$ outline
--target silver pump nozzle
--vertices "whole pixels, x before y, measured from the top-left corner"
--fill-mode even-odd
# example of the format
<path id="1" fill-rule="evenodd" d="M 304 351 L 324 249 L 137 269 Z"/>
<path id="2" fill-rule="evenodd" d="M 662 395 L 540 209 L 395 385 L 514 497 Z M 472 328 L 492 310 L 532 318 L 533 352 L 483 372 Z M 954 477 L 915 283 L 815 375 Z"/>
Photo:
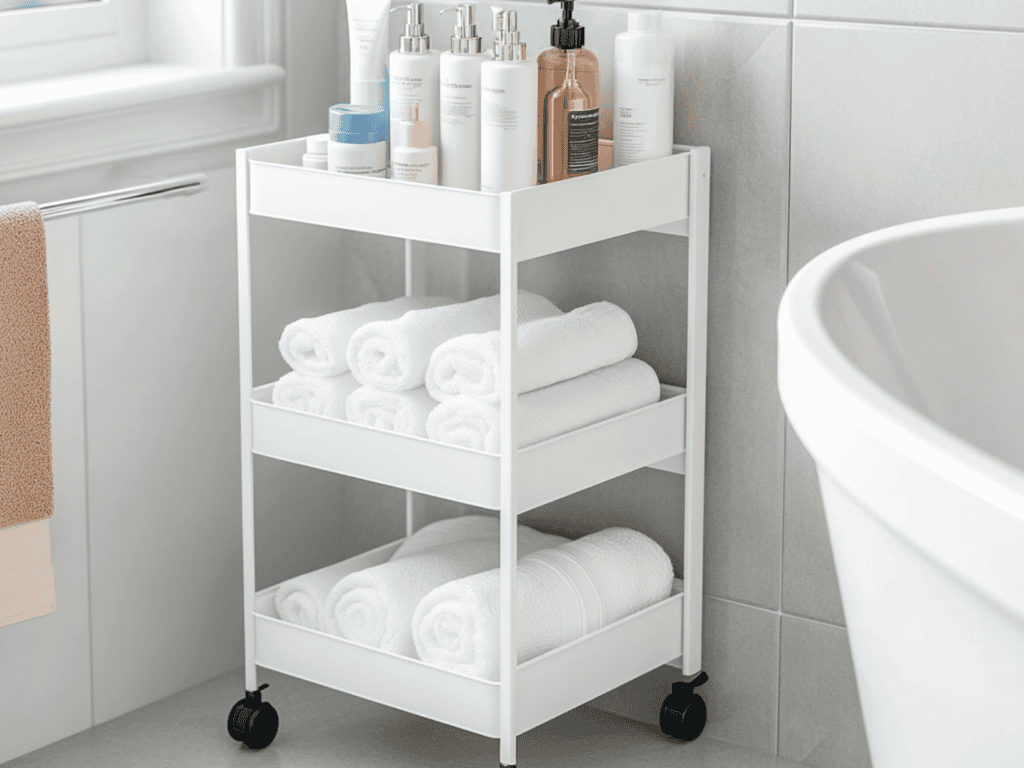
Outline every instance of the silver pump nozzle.
<path id="1" fill-rule="evenodd" d="M 400 38 L 399 50 L 403 53 L 428 53 L 430 46 L 430 38 L 425 32 L 422 17 L 423 2 L 413 2 L 392 8 L 391 12 L 402 9 L 407 9 L 407 18 L 404 33 Z"/>
<path id="2" fill-rule="evenodd" d="M 500 11 L 501 23 L 496 20 L 495 33 L 495 60 L 506 61 L 517 61 L 526 59 L 526 42 L 520 42 L 520 33 L 517 26 L 517 12 L 513 10 Z"/>
<path id="3" fill-rule="evenodd" d="M 481 53 L 481 38 L 477 35 L 475 19 L 475 5 L 467 3 L 442 10 L 442 14 L 451 11 L 456 11 L 455 33 L 451 38 L 451 53 L 470 54 Z"/>

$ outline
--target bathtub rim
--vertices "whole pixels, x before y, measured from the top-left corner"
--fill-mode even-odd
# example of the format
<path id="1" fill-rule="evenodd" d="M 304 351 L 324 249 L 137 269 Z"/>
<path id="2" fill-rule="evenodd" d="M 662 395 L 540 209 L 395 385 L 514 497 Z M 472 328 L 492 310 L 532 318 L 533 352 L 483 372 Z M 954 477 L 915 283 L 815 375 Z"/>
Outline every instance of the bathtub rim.
<path id="1" fill-rule="evenodd" d="M 892 530 L 1017 616 L 1024 619 L 1024 594 L 1014 594 L 1005 576 L 1012 563 L 988 564 L 975 552 L 968 552 L 946 531 L 936 532 L 930 518 L 903 514 L 898 504 L 876 504 L 867 496 L 884 497 L 886 492 L 860 487 L 864 478 L 878 479 L 870 473 L 871 456 L 861 460 L 858 449 L 886 454 L 884 458 L 924 476 L 950 496 L 977 499 L 981 504 L 971 504 L 971 512 L 987 517 L 988 526 L 978 536 L 1010 531 L 1015 539 L 1024 540 L 1024 472 L 973 445 L 908 406 L 863 373 L 836 345 L 824 324 L 823 290 L 847 262 L 871 252 L 878 246 L 935 234 L 1011 224 L 1024 227 L 1024 206 L 932 218 L 873 231 L 829 248 L 802 268 L 789 283 L 778 309 L 778 389 L 788 420 L 818 466 Z M 1009 583 L 1021 582 L 1022 572 L 1013 571 Z M 910 484 L 895 489 L 905 495 Z"/>

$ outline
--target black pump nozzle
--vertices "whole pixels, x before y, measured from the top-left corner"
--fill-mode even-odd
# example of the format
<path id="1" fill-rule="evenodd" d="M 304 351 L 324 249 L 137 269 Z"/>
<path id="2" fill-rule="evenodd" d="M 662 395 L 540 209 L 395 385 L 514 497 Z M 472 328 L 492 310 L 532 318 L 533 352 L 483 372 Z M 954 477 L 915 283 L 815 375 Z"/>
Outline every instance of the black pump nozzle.
<path id="1" fill-rule="evenodd" d="M 548 4 L 560 2 L 563 10 L 562 17 L 551 28 L 550 39 L 551 45 L 562 50 L 578 49 L 584 46 L 584 28 L 572 17 L 574 0 L 547 0 Z"/>

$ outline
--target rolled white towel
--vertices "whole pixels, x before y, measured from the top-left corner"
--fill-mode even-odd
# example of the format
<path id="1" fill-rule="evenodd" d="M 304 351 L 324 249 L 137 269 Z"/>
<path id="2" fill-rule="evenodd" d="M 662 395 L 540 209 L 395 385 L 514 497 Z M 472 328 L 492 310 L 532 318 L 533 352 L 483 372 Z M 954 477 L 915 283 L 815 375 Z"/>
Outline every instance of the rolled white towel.
<path id="1" fill-rule="evenodd" d="M 360 569 L 347 560 L 290 579 L 280 584 L 275 594 L 274 605 L 279 618 L 312 629 L 322 630 L 322 610 L 330 590 L 344 577 Z M 485 515 L 465 515 L 431 523 L 416 531 L 401 544 L 392 555 L 391 559 L 401 558 L 443 544 L 450 544 L 471 539 L 497 536 L 499 522 L 496 517 Z"/>
<path id="2" fill-rule="evenodd" d="M 614 527 L 521 558 L 517 565 L 517 658 L 519 664 L 574 640 L 670 596 L 674 572 L 669 557 L 658 544 L 645 535 L 630 529 Z M 492 569 L 443 584 L 425 595 L 413 613 L 412 634 L 416 653 L 425 662 L 444 669 L 489 680 L 498 680 L 500 601 L 499 569 Z"/>
<path id="3" fill-rule="evenodd" d="M 580 307 L 561 315 L 520 324 L 518 328 L 518 358 L 517 375 L 518 393 L 525 393 L 611 365 L 634 355 L 638 345 L 636 328 L 628 313 L 611 302 L 597 302 Z M 431 356 L 425 375 L 425 386 L 434 400 L 443 401 L 462 395 L 473 397 L 493 404 L 499 402 L 499 383 L 501 379 L 501 347 L 499 330 L 485 333 L 468 334 L 452 338 L 438 346 Z"/>
<path id="4" fill-rule="evenodd" d="M 426 437 L 426 418 L 437 403 L 423 387 L 397 392 L 382 391 L 372 387 L 361 386 L 349 395 L 345 405 L 346 419 L 355 423 L 400 433 L 422 437 Z"/>
<path id="5" fill-rule="evenodd" d="M 402 316 L 405 312 L 455 303 L 454 300 L 443 297 L 400 297 L 392 300 L 374 302 L 312 318 L 303 318 L 287 324 L 279 340 L 279 349 L 284 359 L 293 370 L 310 375 L 321 376 L 335 376 L 347 371 L 346 350 L 353 333 L 364 324 L 375 321 L 391 320 Z"/>
<path id="6" fill-rule="evenodd" d="M 559 383 L 518 395 L 518 447 L 525 447 L 656 402 L 660 399 L 660 385 L 655 372 L 649 365 L 634 357 Z M 459 396 L 438 404 L 428 417 L 426 426 L 429 439 L 492 453 L 500 452 L 500 406 L 464 396 Z"/>
<path id="7" fill-rule="evenodd" d="M 345 404 L 348 398 L 360 385 L 350 373 L 327 377 L 309 376 L 293 371 L 284 375 L 274 385 L 272 391 L 272 401 L 274 405 L 341 420 L 346 420 Z"/>
<path id="8" fill-rule="evenodd" d="M 415 654 L 411 633 L 412 614 L 422 598 L 434 588 L 449 581 L 498 566 L 499 558 L 499 537 L 493 535 L 485 538 L 473 539 L 437 546 L 350 574 L 337 583 L 326 598 L 323 613 L 323 628 L 326 633 L 391 652 L 411 656 Z M 518 529 L 518 552 L 523 555 L 565 542 L 564 538 L 538 532 L 520 525 Z"/>
<path id="9" fill-rule="evenodd" d="M 470 514 L 445 519 L 428 524 L 417 530 L 403 541 L 392 555 L 391 559 L 396 559 L 434 547 L 466 540 L 499 537 L 499 518 L 495 515 Z"/>
<path id="10" fill-rule="evenodd" d="M 321 630 L 322 626 L 321 612 L 330 591 L 342 578 L 359 569 L 346 560 L 288 580 L 280 584 L 274 596 L 274 604 L 278 617 L 286 621 L 312 629 Z"/>
<path id="11" fill-rule="evenodd" d="M 494 295 L 462 303 L 411 311 L 396 319 L 367 323 L 353 333 L 347 352 L 348 365 L 360 383 L 387 391 L 401 391 L 423 386 L 426 368 L 432 353 L 444 341 L 464 334 L 490 331 L 500 328 L 500 296 Z M 520 323 L 561 314 L 560 310 L 546 298 L 521 289 L 518 293 L 518 314 Z"/>

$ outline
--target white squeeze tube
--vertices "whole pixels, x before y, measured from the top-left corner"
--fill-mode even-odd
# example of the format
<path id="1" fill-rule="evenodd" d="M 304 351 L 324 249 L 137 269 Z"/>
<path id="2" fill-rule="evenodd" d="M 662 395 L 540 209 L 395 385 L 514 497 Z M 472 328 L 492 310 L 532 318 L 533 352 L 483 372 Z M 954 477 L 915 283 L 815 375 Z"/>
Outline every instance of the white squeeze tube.
<path id="1" fill-rule="evenodd" d="M 386 113 L 388 109 L 386 64 L 388 39 L 390 0 L 346 0 L 348 19 L 350 56 L 350 103 L 369 106 L 377 106 Z M 385 118 L 385 132 L 389 128 L 387 116 Z"/>

